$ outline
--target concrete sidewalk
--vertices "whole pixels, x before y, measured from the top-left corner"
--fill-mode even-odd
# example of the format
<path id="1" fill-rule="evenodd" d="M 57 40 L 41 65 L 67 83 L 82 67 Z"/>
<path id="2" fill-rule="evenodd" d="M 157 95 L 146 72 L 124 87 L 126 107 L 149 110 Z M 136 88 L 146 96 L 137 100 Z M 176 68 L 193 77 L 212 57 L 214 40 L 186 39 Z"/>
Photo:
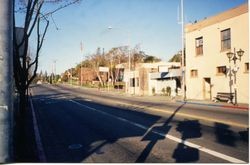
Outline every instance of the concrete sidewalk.
<path id="1" fill-rule="evenodd" d="M 188 99 L 184 101 L 182 97 L 183 96 L 177 96 L 173 98 L 169 96 L 157 95 L 153 96 L 149 96 L 145 95 L 143 96 L 133 95 L 125 93 L 120 90 L 110 90 L 104 89 L 90 88 L 71 85 L 67 84 L 62 84 L 69 87 L 78 88 L 93 91 L 104 93 L 110 95 L 118 95 L 126 97 L 133 97 L 144 101 L 167 102 L 179 102 L 183 103 L 190 104 L 205 106 L 215 106 L 227 108 L 233 108 L 238 109 L 249 110 L 249 104 L 239 103 L 237 105 L 231 104 L 233 103 L 221 102 L 215 102 L 211 100 L 202 100 Z"/>
<path id="2" fill-rule="evenodd" d="M 171 102 L 180 102 L 188 104 L 193 104 L 205 106 L 216 106 L 228 108 L 244 109 L 247 110 L 249 109 L 249 104 L 239 103 L 237 105 L 231 104 L 233 103 L 221 102 L 215 102 L 211 100 L 202 100 L 188 99 L 184 101 L 182 97 L 183 96 L 177 96 L 173 98 L 169 96 L 158 95 L 152 96 L 146 96 L 130 95 L 125 93 L 121 93 L 116 91 L 100 91 L 107 94 L 118 95 L 122 95 L 128 97 L 132 97 L 144 100 L 145 101 L 157 101 L 164 102 L 162 101 Z"/>

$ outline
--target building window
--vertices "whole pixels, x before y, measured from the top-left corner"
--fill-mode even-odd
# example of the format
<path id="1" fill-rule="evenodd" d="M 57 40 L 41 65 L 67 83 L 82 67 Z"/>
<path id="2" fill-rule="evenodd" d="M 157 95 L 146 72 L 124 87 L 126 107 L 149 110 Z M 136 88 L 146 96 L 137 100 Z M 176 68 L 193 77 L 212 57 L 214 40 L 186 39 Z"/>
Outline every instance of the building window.
<path id="1" fill-rule="evenodd" d="M 139 78 L 138 77 L 136 78 L 130 78 L 130 87 L 138 87 L 139 85 Z"/>
<path id="2" fill-rule="evenodd" d="M 198 77 L 198 70 L 193 70 L 195 69 L 191 70 L 190 74 L 192 78 L 193 77 Z"/>
<path id="3" fill-rule="evenodd" d="M 217 69 L 217 75 L 226 75 L 226 70 L 227 72 L 226 66 L 218 66 Z"/>
<path id="4" fill-rule="evenodd" d="M 245 63 L 245 72 L 248 73 L 249 71 L 249 62 Z"/>
<path id="5" fill-rule="evenodd" d="M 130 78 L 130 87 L 135 87 L 135 78 Z"/>
<path id="6" fill-rule="evenodd" d="M 226 29 L 226 30 L 221 31 L 221 51 L 222 51 L 226 50 L 231 49 L 231 34 L 230 29 Z"/>
<path id="7" fill-rule="evenodd" d="M 200 37 L 195 39 L 196 45 L 196 55 L 202 55 L 203 53 L 203 37 Z"/>

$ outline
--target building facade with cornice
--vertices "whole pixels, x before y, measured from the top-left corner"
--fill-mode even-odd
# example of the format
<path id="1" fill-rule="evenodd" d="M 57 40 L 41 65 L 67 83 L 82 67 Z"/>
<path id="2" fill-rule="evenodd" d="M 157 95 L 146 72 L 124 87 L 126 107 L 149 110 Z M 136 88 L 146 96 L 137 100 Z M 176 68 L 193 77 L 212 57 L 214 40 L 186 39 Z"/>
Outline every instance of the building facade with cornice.
<path id="1" fill-rule="evenodd" d="M 185 26 L 185 36 L 186 58 L 185 75 L 186 93 L 187 99 L 212 100 L 220 93 L 237 93 L 237 103 L 249 103 L 249 34 L 249 23 L 248 4 L 243 4 L 239 6 L 216 15 L 197 22 L 193 24 L 189 24 Z M 244 51 L 244 53 L 240 60 L 238 59 L 235 65 L 233 60 L 229 60 L 227 53 L 230 52 L 237 53 L 240 49 Z"/>

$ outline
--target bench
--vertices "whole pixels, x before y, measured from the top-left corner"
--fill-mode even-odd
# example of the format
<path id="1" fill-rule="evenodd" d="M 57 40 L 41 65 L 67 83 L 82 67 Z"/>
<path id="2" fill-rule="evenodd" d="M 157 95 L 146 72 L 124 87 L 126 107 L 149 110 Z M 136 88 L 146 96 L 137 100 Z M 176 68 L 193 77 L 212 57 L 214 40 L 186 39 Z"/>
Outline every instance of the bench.
<path id="1" fill-rule="evenodd" d="M 220 92 L 218 92 L 216 96 L 215 98 L 214 96 L 214 101 L 216 102 L 220 101 L 221 102 L 226 102 L 230 103 L 231 101 L 234 97 L 234 93 Z"/>

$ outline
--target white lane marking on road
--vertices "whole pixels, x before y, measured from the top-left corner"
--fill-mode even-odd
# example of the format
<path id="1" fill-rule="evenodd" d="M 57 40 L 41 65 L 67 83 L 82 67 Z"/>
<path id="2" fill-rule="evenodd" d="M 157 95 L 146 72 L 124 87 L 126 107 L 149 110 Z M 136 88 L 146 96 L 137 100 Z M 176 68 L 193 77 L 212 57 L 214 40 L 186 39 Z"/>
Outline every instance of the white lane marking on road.
<path id="1" fill-rule="evenodd" d="M 41 163 L 42 162 L 47 162 L 45 154 L 42 143 L 40 134 L 38 126 L 37 121 L 36 115 L 34 111 L 34 107 L 32 102 L 32 98 L 30 96 L 30 103 L 32 112 L 33 122 L 33 127 L 35 135 L 35 139 L 37 147 L 38 153 L 38 157 Z M 32 91 L 31 92 L 32 94 Z"/>
<path id="2" fill-rule="evenodd" d="M 206 153 L 216 157 L 219 158 L 223 159 L 232 163 L 248 163 L 246 162 L 233 157 L 217 152 L 209 149 L 205 147 L 203 147 L 187 141 L 183 141 L 182 139 L 175 137 L 171 135 L 166 135 L 160 132 L 156 131 L 151 131 L 154 133 L 167 138 L 174 141 L 178 143 L 181 143 L 189 147 L 195 148 Z M 72 102 L 78 105 L 92 110 L 103 114 L 110 117 L 115 118 L 121 121 L 126 122 L 130 124 L 138 127 L 142 129 L 147 130 L 150 128 L 143 125 L 133 122 L 123 118 L 115 116 L 110 114 L 96 109 L 82 104 L 76 101 L 72 100 L 69 100 Z"/>

